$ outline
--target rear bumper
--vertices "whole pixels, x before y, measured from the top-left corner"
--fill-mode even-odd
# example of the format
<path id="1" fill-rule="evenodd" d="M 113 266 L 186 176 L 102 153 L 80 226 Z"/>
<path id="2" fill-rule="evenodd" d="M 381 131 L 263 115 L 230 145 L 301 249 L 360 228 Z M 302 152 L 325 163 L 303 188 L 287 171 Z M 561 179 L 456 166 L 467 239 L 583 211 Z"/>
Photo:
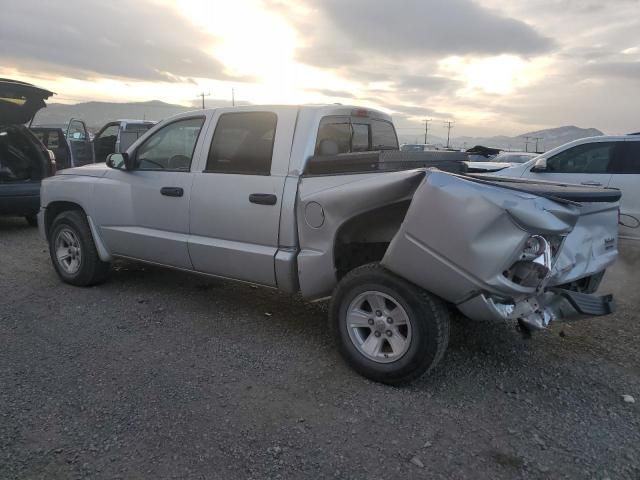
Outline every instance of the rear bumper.
<path id="1" fill-rule="evenodd" d="M 552 288 L 539 295 L 529 297 L 514 303 L 502 302 L 487 295 L 481 294 L 457 306 L 462 313 L 475 320 L 499 321 L 514 320 L 522 321 L 533 328 L 540 329 L 545 328 L 553 321 L 569 321 L 587 317 L 608 315 L 614 312 L 615 308 L 612 295 L 602 296 L 580 293 L 558 288 Z"/>

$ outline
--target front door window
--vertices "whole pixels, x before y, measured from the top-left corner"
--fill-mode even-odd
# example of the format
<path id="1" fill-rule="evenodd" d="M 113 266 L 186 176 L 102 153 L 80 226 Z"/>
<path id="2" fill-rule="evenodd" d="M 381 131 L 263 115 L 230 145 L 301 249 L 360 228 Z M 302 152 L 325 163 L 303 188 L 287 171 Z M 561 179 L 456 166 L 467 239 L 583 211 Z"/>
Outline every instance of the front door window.
<path id="1" fill-rule="evenodd" d="M 189 171 L 196 144 L 204 121 L 204 117 L 196 117 L 176 121 L 169 124 L 157 131 L 138 148 L 136 154 L 136 169 L 141 170 Z"/>

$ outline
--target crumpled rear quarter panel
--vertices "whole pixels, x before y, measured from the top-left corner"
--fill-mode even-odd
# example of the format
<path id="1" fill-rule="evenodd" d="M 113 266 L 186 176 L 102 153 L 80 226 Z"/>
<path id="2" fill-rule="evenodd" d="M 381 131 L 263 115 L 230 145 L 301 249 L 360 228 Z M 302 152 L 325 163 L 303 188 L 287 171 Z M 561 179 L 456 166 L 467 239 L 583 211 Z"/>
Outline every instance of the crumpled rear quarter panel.
<path id="1" fill-rule="evenodd" d="M 337 282 L 336 273 L 334 266 L 334 243 L 340 227 L 350 219 L 364 212 L 395 203 L 410 200 L 425 174 L 424 169 L 394 172 L 323 176 L 302 178 L 299 185 L 298 202 L 296 210 L 299 240 L 301 250 L 297 258 L 299 280 L 301 293 L 308 298 L 317 298 L 329 295 Z M 310 225 L 306 216 L 307 206 L 314 202 L 321 206 L 324 214 L 322 227 L 314 227 Z"/>

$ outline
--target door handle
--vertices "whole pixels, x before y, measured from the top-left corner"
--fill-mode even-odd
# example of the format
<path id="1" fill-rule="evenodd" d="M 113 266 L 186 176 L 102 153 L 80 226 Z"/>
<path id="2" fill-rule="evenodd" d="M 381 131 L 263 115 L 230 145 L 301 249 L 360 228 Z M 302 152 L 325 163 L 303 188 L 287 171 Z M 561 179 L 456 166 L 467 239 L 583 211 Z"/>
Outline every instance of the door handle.
<path id="1" fill-rule="evenodd" d="M 184 192 L 183 188 L 179 187 L 162 187 L 160 191 L 162 195 L 166 196 L 175 197 L 182 197 L 184 193 Z"/>
<path id="2" fill-rule="evenodd" d="M 602 186 L 602 183 L 593 181 L 587 181 L 585 182 L 581 182 L 582 185 L 591 186 Z"/>
<path id="3" fill-rule="evenodd" d="M 252 203 L 266 205 L 274 205 L 277 203 L 277 199 L 276 195 L 272 194 L 258 193 L 254 193 L 249 195 L 249 201 Z"/>

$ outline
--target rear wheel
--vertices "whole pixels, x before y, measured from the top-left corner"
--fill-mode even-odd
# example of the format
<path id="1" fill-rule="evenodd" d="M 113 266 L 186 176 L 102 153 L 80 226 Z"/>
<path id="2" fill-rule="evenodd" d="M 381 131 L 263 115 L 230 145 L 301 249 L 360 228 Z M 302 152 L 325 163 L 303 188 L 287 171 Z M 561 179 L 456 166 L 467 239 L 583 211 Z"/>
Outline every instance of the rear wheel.
<path id="1" fill-rule="evenodd" d="M 64 212 L 57 216 L 52 223 L 49 238 L 49 245 L 50 255 L 55 269 L 61 279 L 67 283 L 79 286 L 89 286 L 103 282 L 108 275 L 110 264 L 100 260 L 91 233 L 86 217 L 82 211 L 73 210 Z"/>
<path id="2" fill-rule="evenodd" d="M 389 272 L 378 264 L 370 264 L 355 269 L 341 280 L 335 290 L 330 307 L 330 319 L 340 352 L 352 367 L 367 378 L 389 384 L 400 384 L 412 381 L 435 367 L 442 357 L 448 344 L 449 334 L 449 313 L 444 303 L 436 297 Z"/>

